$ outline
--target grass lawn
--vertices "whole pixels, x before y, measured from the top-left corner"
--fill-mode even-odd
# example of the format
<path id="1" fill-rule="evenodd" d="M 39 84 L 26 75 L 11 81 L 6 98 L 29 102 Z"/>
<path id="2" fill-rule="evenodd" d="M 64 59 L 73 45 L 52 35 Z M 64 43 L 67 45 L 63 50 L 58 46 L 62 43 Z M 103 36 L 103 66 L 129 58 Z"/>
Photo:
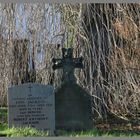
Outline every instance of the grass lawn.
<path id="1" fill-rule="evenodd" d="M 48 136 L 48 132 L 46 131 L 40 131 L 36 129 L 32 128 L 8 128 L 7 119 L 7 109 L 5 108 L 0 108 L 0 138 L 1 136 L 8 137 L 24 137 L 44 136 Z M 66 136 L 73 137 L 88 136 L 92 137 L 91 136 L 95 137 L 99 136 L 106 137 L 140 137 L 140 132 L 136 131 L 124 130 L 116 130 L 102 131 L 98 129 L 93 129 L 95 130 L 85 131 L 74 132 L 60 131 L 56 131 L 56 135 L 59 136 Z"/>
<path id="2" fill-rule="evenodd" d="M 121 131 L 115 131 L 111 130 L 113 131 L 104 132 L 96 129 L 94 130 L 87 131 L 73 132 L 59 131 L 57 132 L 57 136 L 64 136 L 75 137 L 88 136 L 92 137 L 90 136 L 96 137 L 100 136 L 105 137 L 140 137 L 140 134 L 137 133 L 132 131 L 130 132 L 131 131 L 126 132 L 125 130 L 125 132 Z M 11 137 L 25 137 L 42 136 L 48 136 L 48 132 L 40 131 L 37 130 L 33 128 L 11 128 L 9 129 L 7 125 L 8 124 L 0 124 L 0 136 Z"/>
<path id="3" fill-rule="evenodd" d="M 9 129 L 7 124 L 0 124 L 0 136 L 13 137 L 24 137 L 31 136 L 29 137 L 36 136 L 48 136 L 48 132 L 39 131 L 33 128 L 27 128 L 29 127 L 25 128 L 13 128 L 15 127 L 11 128 L 10 127 Z"/>

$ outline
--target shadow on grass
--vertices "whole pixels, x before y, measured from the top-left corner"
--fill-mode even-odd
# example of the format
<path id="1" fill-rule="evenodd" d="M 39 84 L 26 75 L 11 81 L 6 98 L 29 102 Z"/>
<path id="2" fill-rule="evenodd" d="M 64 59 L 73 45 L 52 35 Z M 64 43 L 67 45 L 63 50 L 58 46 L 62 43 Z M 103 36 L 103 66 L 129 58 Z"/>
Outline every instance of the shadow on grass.
<path id="1" fill-rule="evenodd" d="M 107 131 L 105 132 L 98 129 L 93 129 L 95 130 L 86 131 L 82 131 L 78 132 L 72 131 L 70 132 L 61 130 L 57 131 L 57 136 L 63 136 L 76 137 L 83 136 L 87 136 L 91 137 L 91 136 L 95 137 L 99 137 L 104 136 L 102 137 L 106 136 L 109 137 L 107 136 L 112 137 L 140 137 L 140 132 L 136 131 L 138 132 L 132 131 L 121 131 L 115 130 Z"/>

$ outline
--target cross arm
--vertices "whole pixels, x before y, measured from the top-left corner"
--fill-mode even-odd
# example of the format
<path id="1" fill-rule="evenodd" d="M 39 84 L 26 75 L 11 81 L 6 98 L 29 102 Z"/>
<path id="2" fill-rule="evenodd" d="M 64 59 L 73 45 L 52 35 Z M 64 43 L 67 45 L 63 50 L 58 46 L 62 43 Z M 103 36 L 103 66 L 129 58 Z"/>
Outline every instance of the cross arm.
<path id="1" fill-rule="evenodd" d="M 80 58 L 73 58 L 73 62 L 75 62 L 73 64 L 75 68 L 84 68 L 83 61 L 83 57 L 78 57 Z"/>
<path id="2" fill-rule="evenodd" d="M 57 59 L 53 58 L 52 60 L 53 64 L 52 68 L 54 69 L 52 70 L 61 69 L 63 66 L 62 59 Z"/>
<path id="3" fill-rule="evenodd" d="M 62 68 L 62 64 L 60 62 L 59 64 L 55 64 L 52 66 L 53 70 L 60 69 Z"/>

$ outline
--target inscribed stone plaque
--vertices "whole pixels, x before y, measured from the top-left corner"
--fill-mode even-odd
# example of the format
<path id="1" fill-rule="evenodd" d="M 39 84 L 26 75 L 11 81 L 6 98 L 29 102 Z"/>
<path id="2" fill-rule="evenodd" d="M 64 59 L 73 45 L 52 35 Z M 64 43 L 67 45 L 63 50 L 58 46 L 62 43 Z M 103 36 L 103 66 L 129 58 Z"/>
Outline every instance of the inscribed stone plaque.
<path id="1" fill-rule="evenodd" d="M 25 84 L 19 85 L 12 87 L 9 88 L 8 95 L 8 121 L 9 127 L 13 127 L 11 126 L 18 127 L 33 127 L 42 130 L 48 130 L 52 135 L 55 129 L 55 104 L 54 90 L 53 86 L 49 85 L 45 85 L 34 83 L 27 83 Z"/>

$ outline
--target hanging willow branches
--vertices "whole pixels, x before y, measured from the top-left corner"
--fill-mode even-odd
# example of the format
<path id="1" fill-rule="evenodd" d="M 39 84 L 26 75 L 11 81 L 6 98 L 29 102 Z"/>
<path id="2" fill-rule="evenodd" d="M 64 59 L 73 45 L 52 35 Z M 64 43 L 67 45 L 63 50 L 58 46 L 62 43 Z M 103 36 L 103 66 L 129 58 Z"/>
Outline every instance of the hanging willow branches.
<path id="1" fill-rule="evenodd" d="M 52 57 L 61 57 L 61 47 L 74 47 L 74 57 L 84 56 L 84 70 L 76 70 L 75 74 L 77 79 L 77 83 L 87 90 L 93 98 L 92 97 L 93 111 L 96 117 L 104 118 L 108 118 L 108 112 L 110 112 L 116 116 L 125 119 L 134 118 L 138 116 L 140 105 L 140 25 L 140 4 L 43 4 L 24 4 L 1 4 L 0 11 L 1 17 L 0 21 L 1 25 L 0 29 L 1 33 L 0 41 L 1 45 L 0 65 L 0 71 L 1 75 L 0 82 L 0 99 L 2 104 L 6 104 L 6 98 L 7 88 L 12 84 L 18 84 L 30 81 L 34 81 L 46 84 L 53 84 L 55 87 L 61 84 L 60 81 L 62 74 L 61 70 L 54 73 L 52 69 Z"/>

